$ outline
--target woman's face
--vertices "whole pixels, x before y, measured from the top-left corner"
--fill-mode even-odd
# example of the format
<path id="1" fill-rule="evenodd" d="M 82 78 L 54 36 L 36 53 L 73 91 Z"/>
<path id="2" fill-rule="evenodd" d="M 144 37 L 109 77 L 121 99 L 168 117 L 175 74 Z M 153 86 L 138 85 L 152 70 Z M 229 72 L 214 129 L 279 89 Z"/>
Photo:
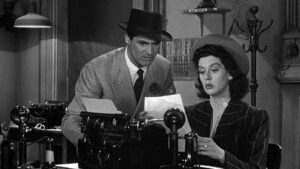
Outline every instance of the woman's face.
<path id="1" fill-rule="evenodd" d="M 230 97 L 229 82 L 232 78 L 232 77 L 227 71 L 219 58 L 218 58 L 214 56 L 210 55 L 205 57 L 200 58 L 198 62 L 199 76 L 201 82 L 203 86 L 203 88 L 208 95 L 214 97 Z"/>

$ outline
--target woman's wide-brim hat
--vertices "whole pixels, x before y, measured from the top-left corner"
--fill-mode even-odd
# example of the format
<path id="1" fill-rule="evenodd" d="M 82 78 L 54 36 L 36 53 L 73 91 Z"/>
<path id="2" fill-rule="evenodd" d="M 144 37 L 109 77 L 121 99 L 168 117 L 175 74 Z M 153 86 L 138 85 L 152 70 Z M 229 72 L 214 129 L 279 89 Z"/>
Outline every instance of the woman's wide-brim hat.
<path id="1" fill-rule="evenodd" d="M 163 30 L 163 19 L 162 14 L 154 12 L 149 12 L 137 9 L 132 9 L 130 13 L 129 20 L 128 22 L 121 22 L 119 25 L 120 27 L 129 33 L 131 33 L 135 35 L 140 35 L 152 39 L 156 41 L 159 40 L 172 40 L 172 35 L 167 32 Z"/>
<path id="2" fill-rule="evenodd" d="M 192 57 L 194 54 L 195 50 L 202 47 L 207 44 L 216 45 L 222 46 L 233 58 L 235 62 L 241 71 L 246 75 L 248 74 L 249 68 L 249 61 L 247 56 L 244 50 L 243 49 L 236 41 L 229 37 L 221 34 L 211 34 L 207 35 L 198 40 L 192 48 Z"/>

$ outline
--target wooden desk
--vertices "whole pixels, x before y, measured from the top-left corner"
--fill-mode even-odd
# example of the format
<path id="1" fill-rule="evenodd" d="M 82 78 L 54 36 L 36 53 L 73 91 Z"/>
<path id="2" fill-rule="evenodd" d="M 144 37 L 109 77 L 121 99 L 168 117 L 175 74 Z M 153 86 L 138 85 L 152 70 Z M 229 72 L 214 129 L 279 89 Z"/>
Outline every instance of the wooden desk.
<path id="1" fill-rule="evenodd" d="M 41 165 L 44 161 L 44 159 L 45 153 L 44 155 L 45 149 L 45 140 L 40 140 L 47 136 L 53 138 L 54 140 L 53 145 L 55 157 L 55 162 L 58 163 L 63 163 L 74 162 L 74 157 L 72 157 L 68 158 L 68 154 L 73 154 L 74 156 L 74 151 L 77 159 L 76 153 L 76 149 L 63 135 L 60 128 L 53 128 L 49 129 L 31 129 L 33 130 L 27 132 L 26 135 L 26 141 L 28 146 L 28 144 L 32 144 L 34 143 L 39 144 L 39 150 L 40 148 L 39 155 L 40 159 L 36 159 L 41 161 Z M 11 125 L 8 137 L 9 139 L 18 143 L 19 138 L 19 130 L 17 125 Z M 17 143 L 15 147 L 19 147 Z M 19 158 L 17 155 L 17 159 Z"/>
<path id="2" fill-rule="evenodd" d="M 201 36 L 203 36 L 203 32 L 204 16 L 206 14 L 218 14 L 222 15 L 223 34 L 227 33 L 225 32 L 226 24 L 226 13 L 232 10 L 224 8 L 194 8 L 196 9 L 192 9 L 184 10 L 184 13 L 191 14 L 195 14 L 199 16 L 200 18 L 201 25 L 200 23 L 201 29 Z"/>

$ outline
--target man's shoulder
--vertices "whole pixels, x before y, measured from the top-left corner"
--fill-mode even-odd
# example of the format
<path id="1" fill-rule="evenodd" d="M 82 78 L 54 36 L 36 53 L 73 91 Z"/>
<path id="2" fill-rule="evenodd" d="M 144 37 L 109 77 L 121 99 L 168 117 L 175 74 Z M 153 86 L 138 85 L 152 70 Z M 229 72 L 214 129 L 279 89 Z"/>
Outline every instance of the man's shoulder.
<path id="1" fill-rule="evenodd" d="M 97 72 L 101 71 L 105 71 L 108 69 L 106 68 L 111 68 L 112 64 L 114 64 L 117 62 L 116 59 L 117 57 L 118 59 L 118 55 L 120 56 L 122 52 L 123 50 L 124 52 L 124 48 L 118 48 L 113 50 L 96 57 L 89 61 L 82 67 L 81 72 L 90 72 L 97 71 Z"/>
<path id="2" fill-rule="evenodd" d="M 167 63 L 170 64 L 170 61 L 166 58 L 160 54 L 157 54 L 156 59 L 161 62 L 163 63 Z"/>
<path id="3" fill-rule="evenodd" d="M 100 55 L 89 61 L 86 65 L 98 65 L 98 66 L 103 64 L 107 64 L 107 63 L 112 61 L 112 60 L 116 58 L 113 56 L 121 56 L 122 53 L 124 53 L 124 49 L 126 48 L 123 47 L 119 47 L 121 48 L 117 48 L 106 53 Z"/>
<path id="4" fill-rule="evenodd" d="M 113 56 L 116 56 L 124 53 L 125 52 L 124 50 L 125 48 L 123 47 L 119 47 L 121 48 L 117 48 L 106 53 L 100 55 L 90 61 L 90 62 L 94 63 L 92 62 L 99 62 L 111 59 L 113 59 Z"/>
<path id="5" fill-rule="evenodd" d="M 171 66 L 171 62 L 166 58 L 159 54 L 157 54 L 157 55 L 154 62 L 151 64 L 161 67 L 165 67 L 166 68 Z"/>

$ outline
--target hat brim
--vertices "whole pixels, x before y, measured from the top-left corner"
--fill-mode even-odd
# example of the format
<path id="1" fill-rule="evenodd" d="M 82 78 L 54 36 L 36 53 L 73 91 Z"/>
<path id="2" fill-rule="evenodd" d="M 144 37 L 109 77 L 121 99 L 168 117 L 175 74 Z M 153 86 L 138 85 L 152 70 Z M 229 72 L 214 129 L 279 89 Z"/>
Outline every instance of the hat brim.
<path id="1" fill-rule="evenodd" d="M 241 46 L 234 40 L 227 36 L 219 34 L 212 34 L 205 36 L 198 40 L 192 48 L 192 57 L 194 54 L 195 50 L 202 47 L 207 44 L 218 45 L 222 46 L 226 51 L 230 53 L 240 70 L 246 75 L 248 74 L 249 68 L 249 61 L 247 56 L 245 52 Z"/>
<path id="2" fill-rule="evenodd" d="M 121 28 L 127 32 L 132 33 L 138 35 L 144 36 L 151 39 L 156 40 L 171 41 L 173 38 L 171 34 L 165 31 L 163 31 L 159 34 L 147 33 L 148 32 L 139 31 L 135 30 L 137 31 L 128 30 L 127 28 L 128 24 L 127 22 L 122 22 L 120 23 L 119 24 L 119 25 Z"/>

